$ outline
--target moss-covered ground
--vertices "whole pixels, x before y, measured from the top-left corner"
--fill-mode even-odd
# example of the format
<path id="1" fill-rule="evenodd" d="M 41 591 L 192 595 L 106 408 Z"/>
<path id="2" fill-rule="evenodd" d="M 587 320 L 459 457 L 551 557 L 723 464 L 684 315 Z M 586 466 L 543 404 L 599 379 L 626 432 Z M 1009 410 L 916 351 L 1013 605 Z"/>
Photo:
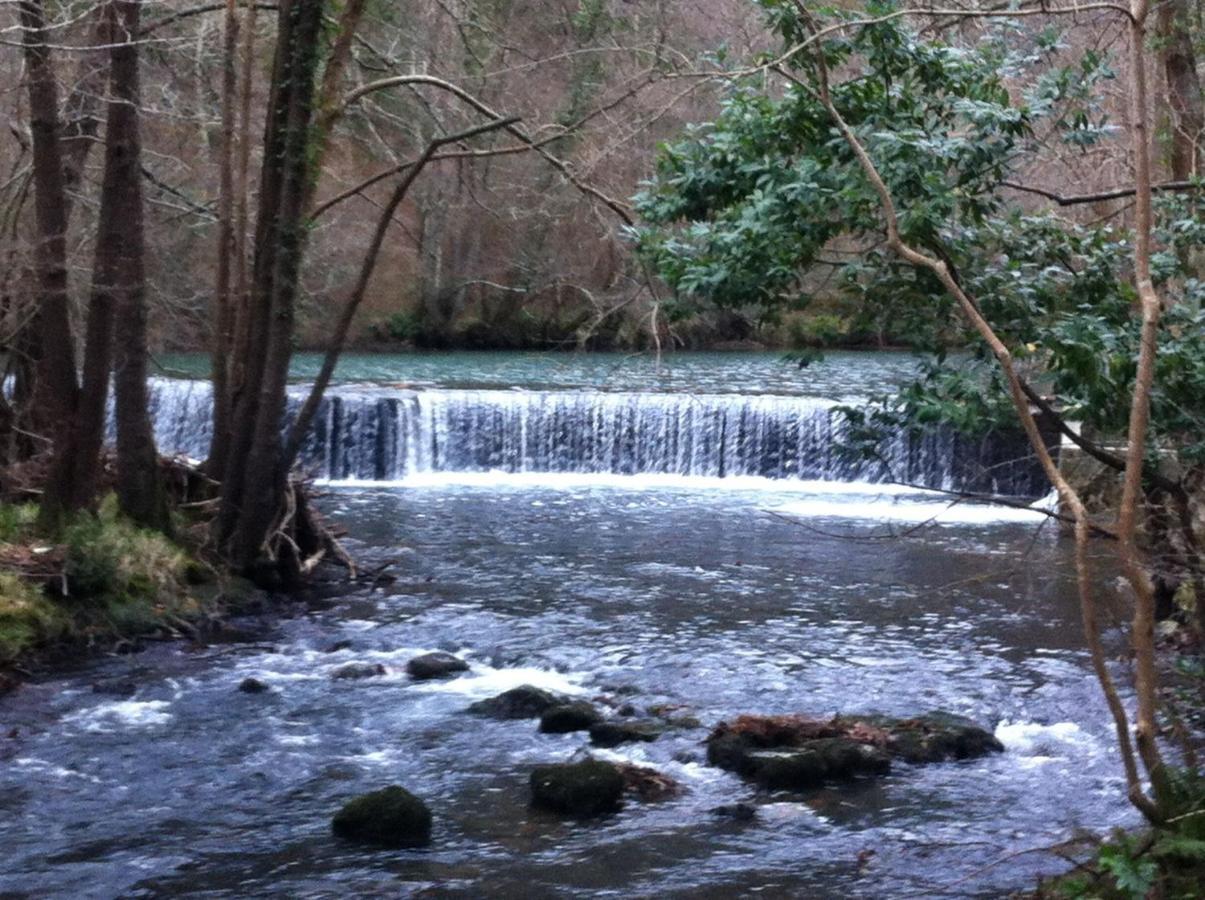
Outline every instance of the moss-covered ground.
<path id="1" fill-rule="evenodd" d="M 216 572 L 202 563 L 194 550 L 161 534 L 136 527 L 120 515 L 111 497 L 102 502 L 97 512 L 80 513 L 59 533 L 49 537 L 36 532 L 36 506 L 0 504 L 0 670 L 17 668 L 45 658 L 108 648 L 150 636 L 179 634 L 223 611 L 236 590 L 224 591 Z"/>

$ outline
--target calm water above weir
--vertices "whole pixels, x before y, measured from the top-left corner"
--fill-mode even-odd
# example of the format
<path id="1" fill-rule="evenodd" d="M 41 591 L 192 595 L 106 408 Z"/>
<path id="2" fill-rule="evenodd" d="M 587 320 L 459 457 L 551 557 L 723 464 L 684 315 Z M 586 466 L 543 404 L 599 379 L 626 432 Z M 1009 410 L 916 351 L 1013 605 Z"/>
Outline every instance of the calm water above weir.
<path id="1" fill-rule="evenodd" d="M 650 355 L 607 353 L 473 352 L 390 354 L 344 353 L 335 372 L 335 383 L 403 384 L 414 387 L 493 389 L 645 391 L 802 395 L 840 401 L 890 389 L 915 371 L 916 358 L 907 352 L 876 352 L 828 351 L 823 362 L 802 369 L 784 361 L 782 352 L 698 352 L 665 354 L 660 361 Z M 209 358 L 203 354 L 167 354 L 157 360 L 166 373 L 192 378 L 209 376 Z M 315 377 L 323 360 L 320 353 L 299 353 L 294 356 L 292 374 L 299 382 Z"/>
<path id="2" fill-rule="evenodd" d="M 326 507 L 350 530 L 350 549 L 368 568 L 395 559 L 395 583 L 277 623 L 261 643 L 194 650 L 165 646 L 29 686 L 1 702 L 0 805 L 0 895 L 75 897 L 593 896 L 642 897 L 997 895 L 1059 865 L 1045 854 L 1000 857 L 1068 838 L 1077 827 L 1130 823 L 1106 713 L 1080 645 L 1068 549 L 1033 512 L 949 505 L 939 498 L 870 484 L 572 471 L 499 473 L 471 470 L 417 472 L 398 485 L 332 488 Z M 896 769 L 879 782 L 798 794 L 765 794 L 704 763 L 701 743 L 711 725 L 742 712 L 880 712 L 902 716 L 937 707 L 968 715 L 996 731 L 1008 751 L 988 759 Z M 598 755 L 654 766 L 685 784 L 683 796 L 658 803 L 630 803 L 616 816 L 590 823 L 564 822 L 528 808 L 527 778 L 533 766 L 582 752 L 585 735 L 538 735 L 535 722 L 483 720 L 463 713 L 470 703 L 525 682 L 589 697 L 618 694 L 638 705 L 679 704 L 703 726 Z M 396 781 L 428 800 L 437 820 L 428 850 L 378 852 L 332 839 L 328 821 L 343 799 Z M 468 674 L 438 683 L 411 683 L 403 671 L 408 658 L 436 648 L 457 652 L 472 664 Z M 332 681 L 331 671 L 351 661 L 382 663 L 387 676 L 355 681 Z M 759 806 L 752 823 L 718 818 L 711 809 L 741 800 Z M 130 698 L 93 693 L 94 683 L 129 679 L 138 687 Z M 242 695 L 236 685 L 250 675 L 271 685 L 269 694 Z"/>

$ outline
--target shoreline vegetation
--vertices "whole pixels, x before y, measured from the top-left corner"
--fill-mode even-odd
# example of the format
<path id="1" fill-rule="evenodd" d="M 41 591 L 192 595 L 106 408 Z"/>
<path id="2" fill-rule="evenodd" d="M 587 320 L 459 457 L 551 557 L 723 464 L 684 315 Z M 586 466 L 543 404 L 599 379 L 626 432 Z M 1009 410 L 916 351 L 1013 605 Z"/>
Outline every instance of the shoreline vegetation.
<path id="1" fill-rule="evenodd" d="M 206 643 L 248 639 L 245 629 L 228 624 L 233 617 L 282 614 L 317 590 L 321 581 L 312 575 L 322 558 L 312 559 L 307 582 L 290 590 L 267 579 L 260 584 L 231 570 L 213 551 L 209 537 L 213 512 L 213 499 L 196 499 L 206 481 L 198 469 L 177 459 L 162 458 L 159 465 L 169 486 L 170 528 L 166 531 L 141 527 L 124 515 L 114 492 L 104 492 L 93 510 L 79 510 L 50 534 L 39 526 L 39 476 L 45 473 L 8 474 L 0 502 L 0 697 L 16 689 L 28 678 L 65 671 L 88 659 L 136 652 L 157 641 L 185 641 Z M 325 546 L 332 546 L 334 539 L 311 513 Z M 341 585 L 355 584 L 354 573 L 341 574 Z M 338 551 L 331 562 L 350 562 Z M 106 481 L 114 474 L 108 465 Z"/>

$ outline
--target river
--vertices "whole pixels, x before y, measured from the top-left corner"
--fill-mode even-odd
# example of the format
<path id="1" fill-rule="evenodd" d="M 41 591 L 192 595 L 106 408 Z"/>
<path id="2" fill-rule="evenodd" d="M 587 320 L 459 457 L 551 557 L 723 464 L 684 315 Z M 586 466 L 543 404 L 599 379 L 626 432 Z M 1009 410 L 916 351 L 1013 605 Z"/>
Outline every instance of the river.
<path id="1" fill-rule="evenodd" d="M 16 897 L 267 897 L 420 896 L 463 897 L 996 896 L 1064 865 L 1047 853 L 1017 854 L 1068 838 L 1079 828 L 1131 823 L 1106 710 L 1081 647 L 1068 547 L 1038 512 L 974 506 L 834 468 L 794 466 L 816 447 L 766 435 L 800 429 L 795 415 L 887 389 L 913 365 L 906 355 L 836 354 L 804 371 L 762 354 L 676 355 L 660 367 L 644 357 L 456 354 L 350 358 L 335 392 L 348 406 L 365 398 L 461 412 L 413 417 L 393 432 L 362 417 L 310 453 L 330 481 L 324 507 L 349 530 L 348 548 L 368 568 L 392 561 L 395 581 L 277 621 L 261 643 L 204 648 L 160 647 L 35 682 L 0 703 L 0 846 L 0 895 Z M 897 768 L 880 781 L 800 794 L 764 794 L 704 762 L 701 743 L 711 725 L 742 712 L 877 712 L 905 716 L 937 708 L 965 714 L 997 732 L 1007 752 L 979 760 Z M 469 703 L 525 682 L 584 697 L 619 696 L 637 705 L 676 704 L 702 726 L 597 755 L 651 765 L 681 781 L 684 794 L 594 822 L 565 822 L 528 808 L 527 778 L 533 766 L 581 753 L 585 735 L 539 735 L 533 721 L 493 721 L 464 714 Z M 330 836 L 329 817 L 347 797 L 396 781 L 427 800 L 436 815 L 430 849 L 386 852 L 348 845 Z M 203 431 L 203 390 L 172 383 L 156 419 L 162 437 Z M 408 658 L 439 648 L 468 659 L 470 672 L 443 682 L 412 683 L 403 670 Z M 680 445 L 718 425 L 673 411 L 710 396 L 725 430 L 716 450 L 684 454 Z M 331 470 L 347 442 L 372 445 L 372 469 Z M 384 664 L 386 676 L 345 682 L 329 676 L 351 660 Z M 751 823 L 714 816 L 713 808 L 743 800 L 759 808 Z M 131 697 L 99 695 L 92 686 L 117 680 L 137 685 Z M 941 481 L 966 475 L 949 461 L 917 470 Z M 424 458 L 396 443 L 407 429 L 434 452 Z M 236 686 L 249 675 L 271 686 L 269 694 L 243 695 Z M 182 357 L 172 365 L 199 375 L 199 360 Z M 926 453 L 968 451 L 939 443 Z"/>

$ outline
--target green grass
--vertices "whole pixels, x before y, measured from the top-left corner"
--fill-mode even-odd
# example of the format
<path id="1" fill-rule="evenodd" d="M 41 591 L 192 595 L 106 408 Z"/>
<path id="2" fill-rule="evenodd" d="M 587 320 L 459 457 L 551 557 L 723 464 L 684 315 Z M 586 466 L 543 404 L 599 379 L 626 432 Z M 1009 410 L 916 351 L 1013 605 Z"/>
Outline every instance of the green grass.
<path id="1" fill-rule="evenodd" d="M 48 642 L 61 639 L 71 632 L 72 625 L 71 616 L 39 587 L 10 572 L 0 571 L 0 664 L 12 663 L 29 651 Z"/>
<path id="2" fill-rule="evenodd" d="M 120 515 L 112 497 L 104 499 L 97 513 L 79 513 L 64 529 L 56 542 L 35 535 L 36 507 L 0 505 L 0 545 L 54 546 L 62 549 L 62 576 L 45 587 L 21 574 L 0 568 L 0 665 L 12 665 L 30 653 L 60 645 L 102 645 L 133 638 L 207 615 L 209 606 L 188 587 L 199 565 L 189 552 L 161 534 L 136 527 Z"/>

